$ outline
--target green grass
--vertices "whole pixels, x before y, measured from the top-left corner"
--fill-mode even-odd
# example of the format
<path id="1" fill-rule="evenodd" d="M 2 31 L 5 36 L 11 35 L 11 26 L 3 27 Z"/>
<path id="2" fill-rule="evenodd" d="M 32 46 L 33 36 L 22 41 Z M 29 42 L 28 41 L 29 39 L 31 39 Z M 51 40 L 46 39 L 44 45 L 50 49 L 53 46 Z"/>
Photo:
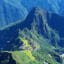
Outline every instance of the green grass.
<path id="1" fill-rule="evenodd" d="M 14 60 L 15 60 L 17 64 L 43 64 L 43 61 L 42 63 L 36 59 L 35 58 L 32 54 L 31 51 L 26 50 L 24 51 L 20 51 L 8 52 L 13 54 L 12 55 L 12 56 Z"/>
<path id="2" fill-rule="evenodd" d="M 26 64 L 30 62 L 32 60 L 25 54 L 23 53 L 25 52 L 18 51 L 14 51 L 16 52 L 12 52 L 12 56 L 16 62 L 16 63 L 21 64 Z M 27 60 L 27 61 L 26 62 L 26 60 Z"/>
<path id="3" fill-rule="evenodd" d="M 21 52 L 23 52 L 28 56 L 29 56 L 32 61 L 35 61 L 35 57 L 33 56 L 32 55 L 31 51 L 27 50 L 23 51 Z"/>
<path id="4" fill-rule="evenodd" d="M 26 29 L 27 30 L 26 34 L 25 32 L 21 32 L 21 35 L 19 36 L 23 35 L 23 37 L 27 37 L 34 40 L 38 45 L 39 44 L 39 45 L 41 48 L 41 49 L 37 51 L 39 52 L 32 52 L 32 56 L 35 57 L 36 60 L 39 64 L 43 64 L 44 62 L 45 61 L 50 64 L 61 64 L 56 60 L 61 57 L 56 53 L 55 53 L 54 49 L 56 49 L 54 45 L 53 47 L 51 44 L 52 42 L 48 39 L 46 39 L 42 36 L 36 33 L 33 33 L 33 32 Z M 56 56 L 53 55 L 55 55 L 59 56 L 55 59 Z M 59 59 L 60 62 L 63 60 Z M 37 48 L 38 46 L 37 44 Z M 28 33 L 29 33 L 29 34 L 28 35 Z M 39 63 L 39 62 L 40 62 L 41 63 Z M 35 64 L 36 64 L 36 63 L 35 62 Z"/>
<path id="5" fill-rule="evenodd" d="M 21 37 L 19 37 L 20 40 L 24 42 L 25 45 L 31 48 L 32 51 L 32 47 L 29 43 L 29 41 Z"/>
<path id="6" fill-rule="evenodd" d="M 44 64 L 44 61 L 50 64 L 61 64 L 56 60 L 60 57 L 56 52 L 55 54 L 54 49 L 57 49 L 55 47 L 50 44 L 50 40 L 49 39 L 45 39 L 44 37 L 39 34 L 35 33 L 37 32 L 32 33 L 34 32 L 27 30 L 29 29 L 25 29 L 28 31 L 24 32 L 26 31 L 21 31 L 21 29 L 19 33 L 21 34 L 18 36 L 21 41 L 23 41 L 23 43 L 27 46 L 31 48 L 31 51 L 27 50 L 19 51 L 12 51 L 14 52 L 10 51 L 4 51 L 10 53 L 11 53 L 13 58 L 16 62 L 18 64 Z M 30 45 L 28 40 L 24 38 L 28 38 L 31 39 L 37 44 L 36 47 L 37 51 L 34 52 L 32 49 L 33 49 L 31 45 Z M 57 57 L 58 55 L 58 58 L 55 59 L 55 57 Z M 54 56 L 54 54 L 57 55 L 57 56 Z M 41 47 L 40 48 L 40 49 L 37 48 Z M 23 36 L 23 37 L 22 38 L 22 36 Z M 6 61 L 7 61 L 7 60 L 6 59 Z M 59 61 L 60 61 L 60 60 L 59 59 Z"/>

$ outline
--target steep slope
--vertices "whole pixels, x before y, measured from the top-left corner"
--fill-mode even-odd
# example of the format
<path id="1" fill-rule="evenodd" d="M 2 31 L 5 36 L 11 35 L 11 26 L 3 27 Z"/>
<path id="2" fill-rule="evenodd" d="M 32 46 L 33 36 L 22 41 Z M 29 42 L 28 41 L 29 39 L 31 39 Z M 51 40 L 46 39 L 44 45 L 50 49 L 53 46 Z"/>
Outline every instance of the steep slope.
<path id="1" fill-rule="evenodd" d="M 47 54 L 46 53 L 44 53 L 41 51 L 41 53 L 38 52 L 31 52 L 27 50 L 27 51 L 24 51 L 24 52 L 23 51 L 13 51 L 13 52 L 0 52 L 0 64 L 45 64 L 48 63 L 48 64 L 62 64 L 62 63 L 60 63 L 61 62 L 61 59 L 60 56 L 53 52 L 48 52 Z M 51 53 L 51 54 L 48 54 L 48 53 Z M 56 62 L 56 61 L 59 61 L 59 62 Z M 47 51 L 48 51 L 48 50 Z M 41 53 L 42 53 L 42 54 Z M 44 55 L 43 54 L 44 54 Z M 56 58 L 55 58 L 56 57 Z M 55 59 L 54 58 L 55 58 Z M 26 61 L 27 60 L 27 61 Z"/>
<path id="2" fill-rule="evenodd" d="M 27 8 L 22 7 L 24 6 L 19 3 L 21 2 L 15 3 L 9 2 L 6 0 L 1 0 L 0 3 L 0 28 L 5 26 L 9 24 L 17 21 L 25 18 L 28 13 L 29 12 L 25 9 Z"/>
<path id="3" fill-rule="evenodd" d="M 58 34 L 59 32 L 60 38 L 59 46 L 60 45 L 62 47 L 64 47 L 64 29 L 63 31 L 64 27 L 64 16 L 62 16 L 55 14 L 48 13 L 47 16 L 47 21 L 50 27 L 51 27 L 55 30 L 56 30 Z"/>
<path id="4" fill-rule="evenodd" d="M 29 61 L 29 58 L 31 59 L 30 62 L 28 61 L 26 64 L 28 63 L 31 64 L 31 63 L 33 64 L 37 64 L 37 60 L 38 62 L 38 64 L 42 64 L 46 63 L 53 64 L 62 64 L 62 59 L 58 52 L 54 51 L 58 49 L 59 51 L 60 49 L 59 43 L 60 41 L 60 35 L 55 31 L 57 30 L 53 30 L 53 26 L 52 28 L 50 23 L 49 23 L 50 21 L 49 21 L 51 17 L 49 19 L 49 14 L 51 14 L 53 18 L 53 15 L 56 15 L 58 18 L 58 15 L 54 13 L 47 12 L 37 7 L 34 7 L 28 15 L 26 19 L 22 21 L 17 22 L 13 24 L 9 25 L 4 28 L 0 29 L 0 51 L 9 51 L 7 52 L 12 54 L 12 56 L 17 63 L 18 64 L 18 63 L 17 59 L 20 58 L 19 54 L 23 54 L 21 56 L 21 61 L 23 56 L 24 56 L 25 53 L 25 55 L 28 59 Z M 26 63 L 26 59 L 23 58 L 25 61 Z M 21 63 L 20 59 L 19 62 Z M 52 21 L 53 19 L 50 20 Z M 16 51 L 18 52 L 13 52 Z M 56 19 L 58 19 L 57 17 Z M 60 31 L 59 32 L 60 34 Z"/>
<path id="5" fill-rule="evenodd" d="M 18 44 L 16 38 L 20 35 L 18 33 L 19 33 L 19 28 L 22 31 L 24 30 L 26 32 L 27 31 L 29 32 L 31 31 L 33 34 L 35 34 L 35 35 L 42 35 L 44 38 L 50 39 L 51 42 L 53 42 L 51 43 L 53 46 L 56 46 L 56 44 L 60 39 L 59 35 L 53 29 L 49 27 L 47 22 L 46 15 L 48 13 L 40 9 L 41 9 L 36 7 L 32 9 L 32 11 L 29 13 L 29 15 L 27 16 L 26 20 L 23 21 L 15 24 L 15 25 L 12 25 L 12 26 L 8 27 L 3 30 L 0 31 L 0 43 L 2 42 L 2 44 L 0 44 L 0 47 L 2 47 L 2 44 L 3 44 L 3 46 L 4 48 L 7 48 L 8 43 L 10 41 L 10 43 L 12 42 L 13 43 L 13 41 L 16 42 Z M 26 30 L 25 28 L 27 28 Z M 27 30 L 28 29 L 28 30 Z M 5 42 L 5 43 L 4 43 Z M 7 45 L 6 44 L 7 44 Z"/>

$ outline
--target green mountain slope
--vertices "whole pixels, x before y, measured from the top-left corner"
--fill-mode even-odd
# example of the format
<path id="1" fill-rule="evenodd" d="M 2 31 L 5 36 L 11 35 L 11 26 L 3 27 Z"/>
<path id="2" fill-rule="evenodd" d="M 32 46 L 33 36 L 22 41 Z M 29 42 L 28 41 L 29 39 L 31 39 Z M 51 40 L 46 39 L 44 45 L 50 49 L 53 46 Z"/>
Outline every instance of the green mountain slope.
<path id="1" fill-rule="evenodd" d="M 62 64 L 62 59 L 58 52 L 54 51 L 57 50 L 59 49 L 59 51 L 61 47 L 58 45 L 59 40 L 60 42 L 60 37 L 58 33 L 49 26 L 47 20 L 47 13 L 49 13 L 45 11 L 40 9 L 41 8 L 36 7 L 32 9 L 31 12 L 30 12 L 25 20 L 17 22 L 14 24 L 9 25 L 4 28 L 0 29 L 0 44 L 1 42 L 0 47 L 0 51 L 1 51 L 0 55 L 1 61 L 0 59 L 0 64 L 12 64 L 10 63 L 17 64 L 47 64 L 45 63 L 52 64 Z"/>

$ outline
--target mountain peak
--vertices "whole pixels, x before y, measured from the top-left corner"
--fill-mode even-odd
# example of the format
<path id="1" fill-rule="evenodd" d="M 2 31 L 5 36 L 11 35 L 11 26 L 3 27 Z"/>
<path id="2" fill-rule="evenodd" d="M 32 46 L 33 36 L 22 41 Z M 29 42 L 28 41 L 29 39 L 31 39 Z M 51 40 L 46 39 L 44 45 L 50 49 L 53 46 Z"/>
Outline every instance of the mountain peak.
<path id="1" fill-rule="evenodd" d="M 45 11 L 38 7 L 34 7 L 31 12 L 32 14 L 32 11 L 34 15 L 36 15 L 40 14 L 41 15 L 45 15 L 46 11 Z"/>
<path id="2" fill-rule="evenodd" d="M 39 17 L 37 19 L 41 17 L 43 21 L 44 18 L 45 20 L 46 14 L 47 12 L 38 7 L 34 7 L 30 12 L 27 17 L 26 19 L 30 18 L 32 21 L 35 17 Z"/>
<path id="3" fill-rule="evenodd" d="M 38 7 L 34 7 L 33 10 L 37 11 L 35 10 L 42 10 Z"/>
<path id="4" fill-rule="evenodd" d="M 32 30 L 42 34 L 47 33 L 48 29 L 47 31 L 47 17 L 46 19 L 47 15 L 46 17 L 47 13 L 47 12 L 37 7 L 34 7 L 30 12 L 27 17 L 25 21 L 26 26 L 30 29 L 32 29 Z"/>

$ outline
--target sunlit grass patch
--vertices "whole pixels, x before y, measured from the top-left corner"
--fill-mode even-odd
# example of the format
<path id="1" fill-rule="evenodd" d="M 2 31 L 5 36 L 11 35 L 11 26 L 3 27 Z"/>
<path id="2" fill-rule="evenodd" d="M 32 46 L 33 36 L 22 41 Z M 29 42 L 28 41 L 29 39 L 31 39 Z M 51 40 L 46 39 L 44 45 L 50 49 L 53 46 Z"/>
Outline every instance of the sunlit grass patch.
<path id="1" fill-rule="evenodd" d="M 31 51 L 27 50 L 23 51 L 21 52 L 23 52 L 28 56 L 29 56 L 32 61 L 35 61 L 35 57 L 33 56 L 32 55 Z"/>
<path id="2" fill-rule="evenodd" d="M 29 43 L 29 41 L 21 37 L 19 37 L 20 40 L 24 42 L 25 45 L 31 48 L 32 51 L 32 47 Z"/>

